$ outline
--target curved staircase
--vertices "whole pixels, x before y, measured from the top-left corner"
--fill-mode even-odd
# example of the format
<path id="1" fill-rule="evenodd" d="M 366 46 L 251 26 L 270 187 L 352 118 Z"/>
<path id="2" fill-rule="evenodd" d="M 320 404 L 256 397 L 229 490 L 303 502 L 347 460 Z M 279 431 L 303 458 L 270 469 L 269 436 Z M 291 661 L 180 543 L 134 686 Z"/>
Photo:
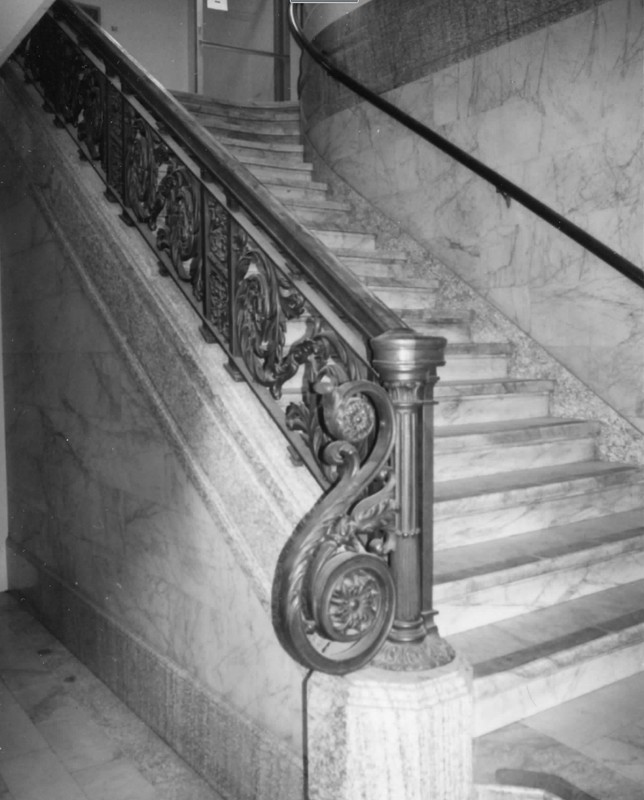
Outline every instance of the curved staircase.
<path id="1" fill-rule="evenodd" d="M 374 234 L 363 230 L 352 220 L 352 206 L 329 198 L 326 184 L 314 180 L 311 165 L 304 162 L 297 105 L 284 103 L 238 107 L 194 95 L 180 94 L 176 96 L 217 139 L 384 302 L 416 330 L 447 337 L 446 363 L 436 389 L 435 502 L 435 599 L 441 632 L 474 667 L 475 735 L 479 735 L 635 673 L 644 666 L 644 468 L 597 459 L 598 423 L 550 416 L 551 381 L 515 379 L 507 372 L 511 346 L 505 342 L 475 343 L 470 335 L 471 318 L 436 306 L 434 284 L 405 274 L 406 253 L 379 252 Z"/>

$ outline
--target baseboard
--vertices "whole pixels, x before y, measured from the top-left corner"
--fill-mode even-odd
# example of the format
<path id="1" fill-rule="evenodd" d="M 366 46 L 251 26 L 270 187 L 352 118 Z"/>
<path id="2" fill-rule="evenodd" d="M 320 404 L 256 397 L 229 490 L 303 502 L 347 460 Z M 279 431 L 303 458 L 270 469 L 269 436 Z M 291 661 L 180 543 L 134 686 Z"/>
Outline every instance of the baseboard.
<path id="1" fill-rule="evenodd" d="M 27 601 L 35 616 L 81 661 L 162 738 L 223 797 L 239 800 L 302 800 L 304 794 L 302 765 L 292 752 L 224 699 L 208 691 L 175 664 L 152 649 L 51 572 L 27 551 L 9 539 L 7 545 L 9 587 Z"/>

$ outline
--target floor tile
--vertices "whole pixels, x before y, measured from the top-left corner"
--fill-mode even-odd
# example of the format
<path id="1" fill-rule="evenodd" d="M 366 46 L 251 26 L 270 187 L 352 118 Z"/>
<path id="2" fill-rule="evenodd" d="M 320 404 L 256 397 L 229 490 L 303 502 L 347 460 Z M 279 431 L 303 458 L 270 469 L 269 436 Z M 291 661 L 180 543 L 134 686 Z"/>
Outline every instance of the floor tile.
<path id="1" fill-rule="evenodd" d="M 47 742 L 34 727 L 27 715 L 12 697 L 5 693 L 0 698 L 0 763 L 6 760 L 24 754 L 48 749 Z"/>
<path id="2" fill-rule="evenodd" d="M 36 725 L 38 730 L 68 771 L 73 772 L 109 762 L 120 756 L 117 746 L 89 716 L 85 711 L 77 708 L 67 710 L 63 716 L 58 716 Z"/>
<path id="3" fill-rule="evenodd" d="M 119 759 L 109 763 L 85 769 L 74 773 L 74 778 L 82 788 L 88 800 L 157 800 L 158 796 L 154 786 L 143 778 L 140 772 L 127 759 Z"/>
<path id="4" fill-rule="evenodd" d="M 26 754 L 0 762 L 0 773 L 15 800 L 88 800 L 78 784 L 66 770 L 50 750 L 45 750 Z"/>
<path id="5" fill-rule="evenodd" d="M 0 800 L 14 800 L 11 795 L 7 786 L 0 774 Z"/>
<path id="6" fill-rule="evenodd" d="M 585 697 L 579 702 L 568 703 L 526 718 L 524 722 L 529 727 L 551 736 L 559 741 L 576 748 L 621 728 L 625 724 L 620 709 L 605 709 L 603 713 L 597 714 Z"/>
<path id="7" fill-rule="evenodd" d="M 593 759 L 600 760 L 615 772 L 639 784 L 644 787 L 644 729 L 638 726 L 628 726 L 603 737 L 596 739 L 579 747 L 581 752 Z"/>
<path id="8" fill-rule="evenodd" d="M 220 796 L 82 664 L 41 626 L 12 596 L 0 592 L 0 652 L 3 657 L 0 673 L 0 738 L 4 727 L 6 740 L 22 730 L 22 749 L 28 747 L 29 752 L 16 751 L 16 742 L 0 764 L 0 800 L 59 800 L 58 794 L 51 794 L 49 783 L 39 783 L 39 776 L 50 770 L 57 783 L 52 783 L 55 793 L 62 785 L 64 800 L 167 800 L 221 800 Z M 8 770 L 9 781 L 3 782 L 3 768 Z M 32 777 L 28 767 L 30 759 L 35 763 Z M 20 797 L 11 790 L 14 785 L 22 791 Z M 90 794 L 82 791 L 80 781 Z"/>

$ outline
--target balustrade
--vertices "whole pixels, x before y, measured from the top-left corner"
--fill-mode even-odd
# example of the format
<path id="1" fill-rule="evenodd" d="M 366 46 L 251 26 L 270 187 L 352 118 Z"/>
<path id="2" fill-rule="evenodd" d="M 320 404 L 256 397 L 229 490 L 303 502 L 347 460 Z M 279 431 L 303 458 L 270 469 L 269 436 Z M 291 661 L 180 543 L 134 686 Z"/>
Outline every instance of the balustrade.
<path id="1" fill-rule="evenodd" d="M 431 603 L 431 406 L 437 366 L 443 362 L 444 339 L 416 335 L 373 298 L 238 164 L 160 87 L 68 0 L 59 0 L 27 39 L 18 57 L 27 79 L 35 84 L 56 124 L 67 129 L 78 144 L 80 156 L 92 165 L 104 181 L 108 199 L 121 205 L 123 221 L 138 230 L 159 258 L 160 272 L 172 278 L 199 317 L 203 336 L 224 349 L 234 376 L 247 382 L 286 437 L 293 453 L 316 477 L 326 493 L 286 544 L 274 579 L 274 625 L 285 650 L 306 667 L 340 674 L 366 665 L 390 638 L 381 663 L 396 668 L 421 668 L 447 662 L 454 656 L 436 634 Z"/>

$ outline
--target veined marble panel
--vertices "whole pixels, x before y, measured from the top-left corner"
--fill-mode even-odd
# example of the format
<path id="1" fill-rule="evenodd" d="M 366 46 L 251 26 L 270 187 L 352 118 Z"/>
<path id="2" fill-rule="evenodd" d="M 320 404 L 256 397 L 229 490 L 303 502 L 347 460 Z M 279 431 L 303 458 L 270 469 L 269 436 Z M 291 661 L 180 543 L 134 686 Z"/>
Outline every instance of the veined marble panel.
<path id="1" fill-rule="evenodd" d="M 642 506 L 642 484 L 633 486 L 608 487 L 594 492 L 545 499 L 537 498 L 535 502 L 524 502 L 496 508 L 480 508 L 467 514 L 458 512 L 458 501 L 444 509 L 454 508 L 453 515 L 446 516 L 440 501 L 435 507 L 435 545 L 437 549 L 449 548 L 550 527 L 554 525 L 563 525 L 610 514 L 629 511 Z"/>
<path id="2" fill-rule="evenodd" d="M 610 0 L 561 21 L 434 72 L 388 93 L 388 98 L 441 132 L 450 140 L 515 182 L 637 265 L 644 263 L 641 234 L 644 215 L 641 175 L 644 158 L 643 112 L 644 3 Z M 508 208 L 503 198 L 466 170 L 377 111 L 360 103 L 314 123 L 306 133 L 322 160 L 484 296 L 637 428 L 643 431 L 644 363 L 644 321 L 641 289 L 514 203 Z"/>
<path id="3" fill-rule="evenodd" d="M 108 611 L 99 609 L 53 573 L 23 552 L 10 545 L 9 554 L 12 578 L 23 587 L 25 596 L 39 609 L 44 622 L 57 636 L 149 725 L 168 742 L 223 795 L 248 800 L 297 800 L 302 797 L 302 772 L 300 760 L 295 751 L 274 737 L 270 731 L 253 719 L 254 705 L 242 709 L 235 705 L 232 697 L 200 682 L 191 674 L 122 625 Z"/>
<path id="4" fill-rule="evenodd" d="M 479 736 L 523 718 L 594 690 L 614 681 L 631 676 L 640 671 L 644 650 L 641 632 L 626 631 L 615 635 L 608 641 L 603 639 L 564 656 L 570 663 L 562 662 L 561 658 L 541 659 L 527 666 L 474 680 L 475 711 L 474 735 Z"/>
<path id="5" fill-rule="evenodd" d="M 440 610 L 440 628 L 443 635 L 450 635 L 571 600 L 639 579 L 644 573 L 644 551 L 631 549 L 632 545 L 628 542 L 612 547 L 607 547 L 594 556 L 595 560 L 588 563 L 588 552 L 582 551 L 574 557 L 560 557 L 556 571 L 543 572 L 508 583 L 500 582 L 477 591 L 471 591 L 460 600 L 449 597 L 449 585 L 441 585 L 435 588 L 436 605 Z"/>
<path id="6" fill-rule="evenodd" d="M 320 494 L 312 478 L 289 463 L 285 443 L 245 386 L 236 385 L 224 369 L 224 354 L 198 337 L 198 321 L 170 282 L 160 278 L 154 257 L 119 221 L 90 166 L 80 162 L 68 134 L 43 123 L 35 99 L 8 67 L 0 81 L 1 139 L 0 177 L 16 178 L 14 198 L 0 191 L 1 229 L 16 232 L 2 252 L 5 334 L 10 341 L 3 364 L 9 408 L 7 434 L 10 504 L 11 587 L 27 591 L 57 634 L 203 772 L 213 776 L 212 759 L 232 795 L 251 798 L 301 796 L 302 672 L 280 647 L 270 621 L 270 587 L 277 554 L 295 524 Z M 24 143 L 25 151 L 13 152 L 15 142 Z M 23 159 L 24 170 L 9 163 Z"/>

